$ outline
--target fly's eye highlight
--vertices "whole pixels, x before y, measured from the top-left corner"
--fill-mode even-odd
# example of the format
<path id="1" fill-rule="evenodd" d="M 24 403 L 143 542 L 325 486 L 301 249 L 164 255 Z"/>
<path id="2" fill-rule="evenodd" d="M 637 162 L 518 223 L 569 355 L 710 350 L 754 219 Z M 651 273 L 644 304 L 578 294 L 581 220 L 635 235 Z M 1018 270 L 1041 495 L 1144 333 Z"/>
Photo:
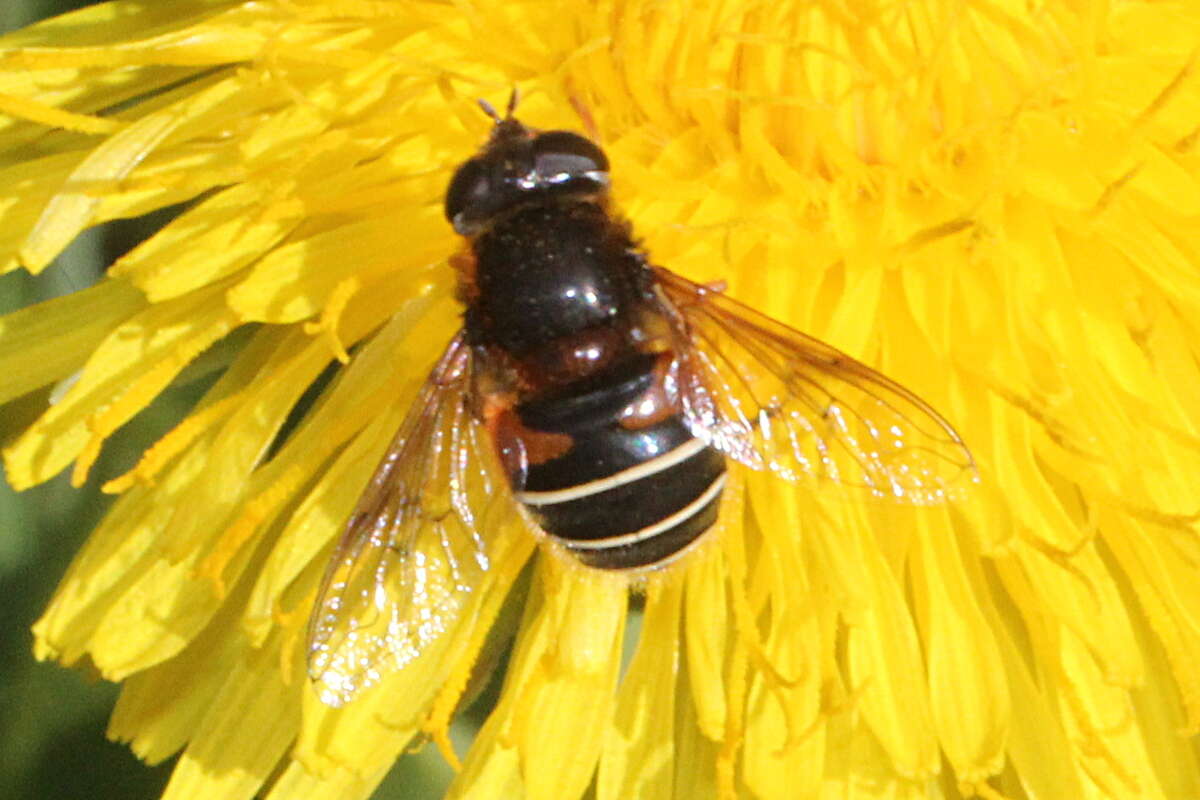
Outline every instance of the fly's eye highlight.
<path id="1" fill-rule="evenodd" d="M 478 159 L 471 159 L 463 164 L 456 172 L 448 187 L 445 200 L 445 216 L 460 233 L 463 215 L 470 209 L 479 207 L 487 202 L 491 193 L 491 183 L 487 167 Z"/>
<path id="2" fill-rule="evenodd" d="M 538 136 L 533 143 L 535 170 L 542 179 L 550 183 L 561 183 L 577 178 L 588 178 L 598 182 L 604 182 L 609 170 L 609 163 L 604 153 L 595 143 L 580 135 L 564 131 L 552 131 Z"/>

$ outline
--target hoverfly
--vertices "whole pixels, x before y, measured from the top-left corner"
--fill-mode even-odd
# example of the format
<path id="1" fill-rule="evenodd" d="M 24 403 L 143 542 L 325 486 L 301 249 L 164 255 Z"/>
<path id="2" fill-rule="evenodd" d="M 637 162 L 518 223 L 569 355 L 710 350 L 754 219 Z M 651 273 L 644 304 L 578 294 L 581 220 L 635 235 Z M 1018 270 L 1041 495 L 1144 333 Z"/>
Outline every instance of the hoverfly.
<path id="1" fill-rule="evenodd" d="M 608 157 L 594 142 L 576 133 L 530 129 L 513 117 L 515 94 L 503 118 L 481 101 L 495 126 L 481 151 L 457 168 L 445 196 L 445 215 L 467 246 L 455 262 L 464 323 L 429 376 L 337 543 L 310 624 L 309 669 L 327 703 L 340 705 L 381 675 L 410 661 L 454 622 L 488 567 L 489 505 L 523 516 L 545 534 L 544 542 L 595 569 L 637 571 L 659 567 L 676 558 L 715 524 L 729 461 L 795 481 L 808 475 L 907 502 L 939 503 L 953 485 L 974 474 L 973 460 L 952 425 L 915 394 L 849 356 L 733 300 L 718 289 L 695 283 L 650 262 L 610 203 Z"/>

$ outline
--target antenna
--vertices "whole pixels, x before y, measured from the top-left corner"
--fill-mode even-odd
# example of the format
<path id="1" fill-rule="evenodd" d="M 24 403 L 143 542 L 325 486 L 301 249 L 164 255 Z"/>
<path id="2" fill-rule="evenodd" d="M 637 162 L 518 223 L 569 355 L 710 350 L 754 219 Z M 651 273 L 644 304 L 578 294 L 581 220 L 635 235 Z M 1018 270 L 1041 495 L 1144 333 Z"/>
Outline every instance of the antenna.
<path id="1" fill-rule="evenodd" d="M 477 102 L 483 112 L 497 124 L 507 120 L 512 120 L 514 112 L 520 97 L 518 88 L 514 86 L 507 103 L 505 117 L 501 118 L 495 108 L 485 99 L 479 98 Z"/>
<path id="2" fill-rule="evenodd" d="M 495 109 L 487 100 L 480 98 L 477 101 L 479 106 L 487 116 L 489 116 L 494 122 L 498 124 L 502 121 Z"/>

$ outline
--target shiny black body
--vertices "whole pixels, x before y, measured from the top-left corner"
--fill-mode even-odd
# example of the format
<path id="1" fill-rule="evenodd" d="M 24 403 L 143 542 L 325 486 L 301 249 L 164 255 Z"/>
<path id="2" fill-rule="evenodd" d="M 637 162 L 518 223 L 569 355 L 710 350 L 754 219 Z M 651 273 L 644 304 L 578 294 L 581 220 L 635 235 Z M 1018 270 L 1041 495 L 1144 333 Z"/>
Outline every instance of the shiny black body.
<path id="1" fill-rule="evenodd" d="M 517 409 L 523 424 L 536 431 L 569 434 L 574 442 L 567 452 L 544 463 L 530 466 L 524 484 L 525 492 L 554 492 L 592 484 L 650 462 L 655 457 L 684 447 L 694 440 L 678 413 L 640 429 L 630 429 L 619 424 L 623 410 L 653 388 L 655 358 L 645 356 L 629 358 L 610 370 L 574 386 L 572 394 L 524 403 Z M 528 506 L 541 527 L 562 540 L 583 563 L 593 566 L 624 569 L 658 563 L 684 548 L 714 523 L 717 509 L 715 500 L 695 515 L 643 541 L 625 544 L 616 541 L 623 535 L 648 528 L 683 510 L 724 473 L 724 458 L 706 446 L 682 460 L 643 478 L 555 504 Z M 614 542 L 600 549 L 581 548 L 579 543 Z"/>
<path id="2" fill-rule="evenodd" d="M 593 143 L 572 133 L 531 131 L 510 118 L 498 121 L 488 146 L 456 173 L 446 197 L 446 217 L 469 239 L 470 257 L 459 291 L 465 305 L 464 330 L 478 365 L 508 365 L 507 379 L 513 420 L 503 427 L 529 459 L 509 474 L 517 498 L 541 528 L 586 565 L 612 570 L 657 566 L 680 552 L 714 523 L 725 478 L 725 458 L 692 435 L 678 409 L 667 407 L 641 419 L 631 410 L 662 394 L 660 362 L 671 357 L 645 330 L 662 311 L 654 296 L 654 277 L 625 223 L 608 213 L 606 158 Z M 558 442 L 558 450 L 546 451 L 538 443 Z M 515 449 L 497 441 L 499 450 Z"/>
<path id="3" fill-rule="evenodd" d="M 565 336 L 572 336 L 594 327 L 626 324 L 630 313 L 648 299 L 650 273 L 625 230 L 595 202 L 549 199 L 541 203 L 526 205 L 503 216 L 471 242 L 476 261 L 475 283 L 479 297 L 464 312 L 468 341 L 474 345 L 495 345 L 518 359 Z"/>

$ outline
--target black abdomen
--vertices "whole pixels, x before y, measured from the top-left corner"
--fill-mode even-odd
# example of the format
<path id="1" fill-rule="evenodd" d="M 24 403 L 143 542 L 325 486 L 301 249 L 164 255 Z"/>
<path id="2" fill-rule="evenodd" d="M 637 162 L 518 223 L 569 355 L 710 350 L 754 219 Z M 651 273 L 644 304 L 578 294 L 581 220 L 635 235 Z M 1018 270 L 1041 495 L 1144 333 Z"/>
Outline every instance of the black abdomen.
<path id="1" fill-rule="evenodd" d="M 547 534 L 554 536 L 584 564 L 598 568 L 621 569 L 650 566 L 669 559 L 706 531 L 715 521 L 725 478 L 724 458 L 691 434 L 678 414 L 633 431 L 619 424 L 620 413 L 652 387 L 654 356 L 639 356 L 577 386 L 578 391 L 517 407 L 523 425 L 536 430 L 570 435 L 573 446 L 559 457 L 528 467 L 524 488 L 516 495 Z"/>

